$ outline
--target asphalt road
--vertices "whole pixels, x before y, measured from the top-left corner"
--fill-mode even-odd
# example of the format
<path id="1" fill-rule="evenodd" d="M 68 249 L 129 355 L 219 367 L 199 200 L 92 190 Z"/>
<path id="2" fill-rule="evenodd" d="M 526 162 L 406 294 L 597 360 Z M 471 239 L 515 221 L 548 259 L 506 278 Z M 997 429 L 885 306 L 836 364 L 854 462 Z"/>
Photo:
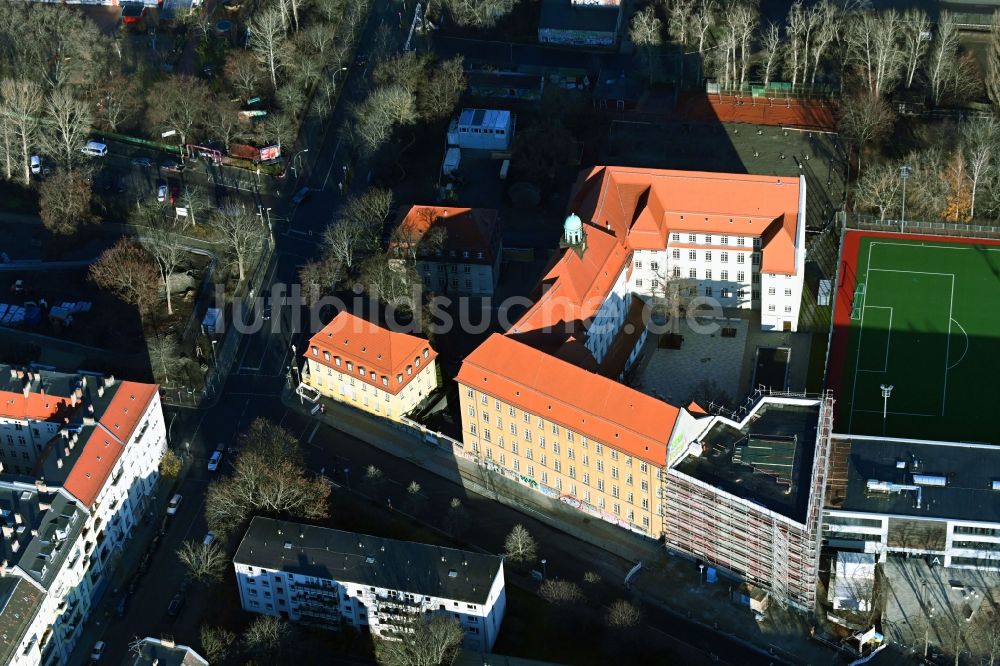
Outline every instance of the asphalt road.
<path id="1" fill-rule="evenodd" d="M 578 68 L 593 72 L 600 70 L 626 70 L 632 67 L 633 55 L 614 52 L 590 51 L 578 49 L 546 47 L 535 44 L 527 44 L 498 41 L 476 40 L 465 38 L 434 35 L 431 41 L 434 52 L 442 57 L 464 56 L 467 62 L 486 63 L 498 66 L 515 67 L 526 65 L 549 68 Z"/>

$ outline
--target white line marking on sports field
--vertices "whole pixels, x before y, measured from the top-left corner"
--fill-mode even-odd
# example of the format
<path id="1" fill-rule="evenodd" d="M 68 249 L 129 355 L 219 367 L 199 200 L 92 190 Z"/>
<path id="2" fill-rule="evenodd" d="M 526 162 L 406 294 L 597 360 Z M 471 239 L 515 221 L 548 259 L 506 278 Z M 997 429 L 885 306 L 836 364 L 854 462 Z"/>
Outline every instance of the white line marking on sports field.
<path id="1" fill-rule="evenodd" d="M 955 280 L 954 275 L 952 275 L 951 294 L 951 299 L 949 305 L 948 335 L 946 339 L 946 349 L 945 368 L 942 399 L 942 410 L 941 415 L 944 416 L 946 407 L 947 389 L 948 372 L 950 368 L 948 361 L 950 354 L 951 325 L 953 321 L 954 286 Z"/>
<path id="2" fill-rule="evenodd" d="M 867 287 L 871 258 L 872 244 L 869 244 L 869 251 L 866 265 L 865 282 L 865 292 L 862 296 L 862 302 L 861 315 L 858 332 L 858 346 L 856 354 L 856 359 L 854 367 L 855 373 L 852 387 L 851 406 L 851 410 L 849 416 L 848 429 L 850 432 L 853 421 L 853 415 L 855 411 L 856 401 L 855 403 L 858 374 L 857 370 L 860 364 L 860 355 L 862 343 L 862 335 L 863 331 L 865 303 L 867 298 Z"/>
<path id="3" fill-rule="evenodd" d="M 951 320 L 962 332 L 965 338 L 966 342 L 966 346 L 961 357 L 953 364 L 949 366 L 949 369 L 955 367 L 962 362 L 969 349 L 970 345 L 969 338 L 965 330 L 957 320 Z"/>
<path id="4" fill-rule="evenodd" d="M 928 417 L 937 417 L 937 414 L 912 413 L 908 412 L 903 412 L 888 410 L 886 414 L 911 416 Z M 883 410 L 856 409 L 855 412 L 865 413 L 882 414 Z"/>
<path id="5" fill-rule="evenodd" d="M 907 274 L 936 275 L 937 276 L 947 276 L 954 277 L 954 273 L 943 273 L 919 271 L 906 270 L 873 268 L 869 271 L 880 272 L 900 273 Z"/>

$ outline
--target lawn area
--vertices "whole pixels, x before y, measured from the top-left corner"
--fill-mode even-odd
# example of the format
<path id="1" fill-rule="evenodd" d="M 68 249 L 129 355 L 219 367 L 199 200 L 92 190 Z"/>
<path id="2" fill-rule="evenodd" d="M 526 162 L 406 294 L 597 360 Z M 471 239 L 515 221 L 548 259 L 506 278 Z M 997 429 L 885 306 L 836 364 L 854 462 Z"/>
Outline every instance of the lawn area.
<path id="1" fill-rule="evenodd" d="M 851 433 L 913 438 L 997 442 L 999 438 L 989 419 L 984 417 L 1000 402 L 1000 389 L 993 380 L 1000 372 L 1000 357 L 995 352 L 1000 326 L 1000 311 L 991 305 L 1000 301 L 1000 245 L 971 242 L 940 242 L 930 237 L 867 235 L 851 231 L 845 239 L 842 260 L 843 279 L 838 292 L 835 339 L 831 355 L 831 384 L 838 393 L 836 430 Z M 885 400 L 882 387 L 893 387 Z"/>

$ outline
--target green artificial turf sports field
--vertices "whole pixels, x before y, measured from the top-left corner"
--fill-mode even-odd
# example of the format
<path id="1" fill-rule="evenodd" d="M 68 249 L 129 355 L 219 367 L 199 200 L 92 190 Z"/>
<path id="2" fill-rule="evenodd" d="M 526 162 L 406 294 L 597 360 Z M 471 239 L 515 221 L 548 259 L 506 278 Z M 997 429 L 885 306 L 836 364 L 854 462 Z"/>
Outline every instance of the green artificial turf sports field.
<path id="1" fill-rule="evenodd" d="M 858 434 L 884 435 L 938 440 L 1000 442 L 1000 432 L 992 418 L 1000 409 L 1000 247 L 994 246 L 913 240 L 902 238 L 862 238 L 859 247 L 843 380 L 838 398 L 837 431 Z M 883 384 L 892 387 L 883 424 Z"/>

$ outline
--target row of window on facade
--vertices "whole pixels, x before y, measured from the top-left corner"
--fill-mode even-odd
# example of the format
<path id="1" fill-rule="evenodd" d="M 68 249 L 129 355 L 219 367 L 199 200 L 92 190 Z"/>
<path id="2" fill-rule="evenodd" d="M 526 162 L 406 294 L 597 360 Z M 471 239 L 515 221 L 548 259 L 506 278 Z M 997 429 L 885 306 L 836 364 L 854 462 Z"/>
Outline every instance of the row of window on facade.
<path id="1" fill-rule="evenodd" d="M 718 245 L 730 245 L 730 241 L 731 237 L 727 235 L 719 235 L 705 234 L 700 237 L 704 240 L 699 244 L 699 235 L 694 233 L 684 234 L 687 243 L 696 244 L 715 245 L 715 239 L 718 239 Z M 747 237 L 743 236 L 735 236 L 735 245 L 740 247 L 747 246 Z M 683 235 L 679 232 L 672 232 L 670 237 L 671 242 L 681 242 Z M 761 246 L 761 237 L 748 237 L 752 238 L 752 247 L 758 250 Z M 685 216 L 681 215 L 679 219 L 683 220 Z M 730 224 L 734 220 L 730 218 Z"/>
<path id="2" fill-rule="evenodd" d="M 746 253 L 735 253 L 731 255 L 729 252 L 719 252 L 719 261 L 724 264 L 730 263 L 731 257 L 735 257 L 735 263 L 740 264 L 746 264 Z M 760 262 L 760 252 L 750 252 L 752 266 L 757 266 Z M 690 261 L 698 261 L 698 252 L 694 250 L 689 250 L 686 258 Z M 702 253 L 704 262 L 713 262 L 713 251 L 705 251 Z M 679 261 L 682 257 L 681 250 L 677 249 L 673 249 L 671 255 L 672 259 Z M 659 271 L 660 265 L 658 261 L 650 261 L 649 268 L 654 272 Z M 643 269 L 643 261 L 640 259 L 634 259 L 634 267 L 637 269 Z M 678 270 L 677 266 L 674 271 Z"/>
<path id="3" fill-rule="evenodd" d="M 421 247 L 418 251 L 419 256 L 425 257 L 430 254 L 432 251 L 425 247 Z M 472 253 L 468 250 L 463 250 L 461 253 L 461 257 L 465 259 L 469 259 Z M 448 250 L 448 258 L 458 258 L 457 250 Z M 484 251 L 477 251 L 474 253 L 476 259 L 484 259 Z M 442 257 L 444 252 L 440 249 L 434 249 L 433 254 L 438 257 Z"/>
<path id="4" fill-rule="evenodd" d="M 378 377 L 377 373 L 373 370 L 366 373 L 366 368 L 360 364 L 358 367 L 358 374 L 363 378 L 369 379 L 373 382 L 377 381 Z M 333 356 L 332 359 L 336 367 L 342 367 L 346 365 L 347 372 L 354 372 L 354 363 L 348 359 L 344 365 L 340 356 Z M 407 365 L 405 371 L 407 376 L 412 376 L 414 366 L 419 369 L 421 365 L 421 357 L 414 357 L 413 365 Z M 331 362 L 331 353 L 327 351 L 323 351 L 323 357 L 325 361 Z M 389 380 L 387 376 L 381 375 L 381 381 L 382 385 L 389 386 Z M 319 356 L 319 348 L 313 345 L 312 350 L 313 356 Z M 423 359 L 429 358 L 429 349 L 425 348 L 422 352 Z M 403 373 L 398 373 L 396 377 L 399 384 L 403 384 Z"/>

